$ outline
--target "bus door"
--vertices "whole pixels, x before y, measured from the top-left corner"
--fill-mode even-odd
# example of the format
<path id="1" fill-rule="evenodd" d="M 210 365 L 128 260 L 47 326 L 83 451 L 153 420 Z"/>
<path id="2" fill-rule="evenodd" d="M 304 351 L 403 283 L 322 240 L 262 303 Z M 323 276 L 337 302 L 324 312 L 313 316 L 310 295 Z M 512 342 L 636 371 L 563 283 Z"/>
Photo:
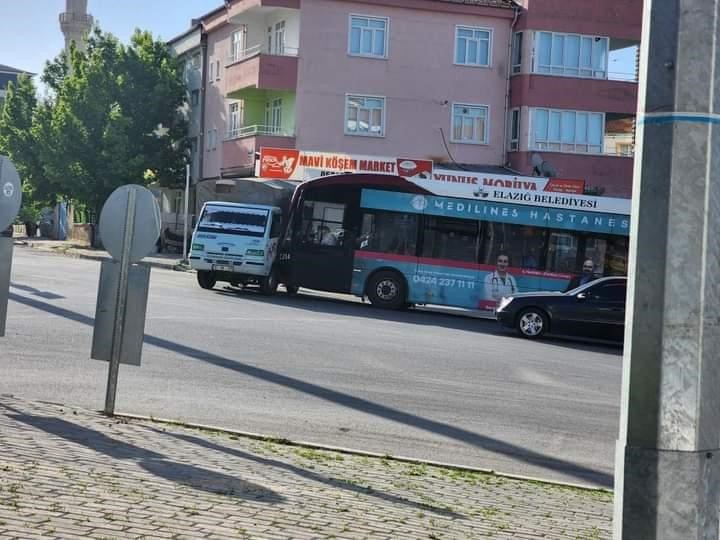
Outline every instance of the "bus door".
<path id="1" fill-rule="evenodd" d="M 341 202 L 333 202 L 304 200 L 301 209 L 301 215 L 297 216 L 294 224 L 291 275 L 291 280 L 294 285 L 321 290 L 346 293 L 350 291 L 352 275 L 355 233 L 350 221 L 348 204 Z"/>

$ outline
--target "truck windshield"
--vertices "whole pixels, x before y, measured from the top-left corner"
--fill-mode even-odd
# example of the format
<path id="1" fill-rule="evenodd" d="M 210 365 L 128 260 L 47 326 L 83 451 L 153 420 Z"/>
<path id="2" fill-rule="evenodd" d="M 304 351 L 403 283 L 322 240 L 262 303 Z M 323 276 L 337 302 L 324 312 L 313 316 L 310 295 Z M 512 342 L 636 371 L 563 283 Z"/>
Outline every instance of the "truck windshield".
<path id="1" fill-rule="evenodd" d="M 232 234 L 237 235 L 263 237 L 264 235 L 270 210 L 237 207 L 221 206 L 207 206 L 203 212 L 197 229 L 202 232 Z"/>

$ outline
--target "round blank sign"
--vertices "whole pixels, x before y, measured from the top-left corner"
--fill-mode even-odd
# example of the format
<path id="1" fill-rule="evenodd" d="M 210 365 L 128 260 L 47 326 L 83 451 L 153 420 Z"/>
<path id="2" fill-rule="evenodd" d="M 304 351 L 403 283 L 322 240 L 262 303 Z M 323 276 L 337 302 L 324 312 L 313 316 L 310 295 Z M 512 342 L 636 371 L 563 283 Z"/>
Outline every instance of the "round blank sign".
<path id="1" fill-rule="evenodd" d="M 117 189 L 109 196 L 102 209 L 99 224 L 99 230 L 101 239 L 105 248 L 115 260 L 120 260 L 122 255 L 124 237 L 131 192 L 135 193 L 135 203 L 134 222 L 130 232 L 128 253 L 130 262 L 138 262 L 152 251 L 159 237 L 161 229 L 161 221 L 160 210 L 154 195 L 147 189 L 139 185 L 126 185 Z"/>
<path id="2" fill-rule="evenodd" d="M 17 170 L 11 161 L 6 157 L 0 155 L 0 231 L 5 230 L 14 220 L 17 215 L 20 208 L 22 196 L 22 192 L 20 180 Z"/>

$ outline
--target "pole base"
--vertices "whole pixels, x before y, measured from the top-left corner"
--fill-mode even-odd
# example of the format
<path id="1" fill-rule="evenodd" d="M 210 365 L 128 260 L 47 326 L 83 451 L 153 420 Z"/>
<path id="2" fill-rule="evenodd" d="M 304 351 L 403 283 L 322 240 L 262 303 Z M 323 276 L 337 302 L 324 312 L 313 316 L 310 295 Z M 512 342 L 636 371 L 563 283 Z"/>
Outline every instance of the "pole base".
<path id="1" fill-rule="evenodd" d="M 624 484 L 615 493 L 622 500 L 616 500 L 615 525 L 615 538 L 638 540 L 676 539 L 689 540 L 718 540 L 720 523 L 719 519 L 720 505 L 720 450 L 690 451 L 675 451 L 639 448 L 626 446 L 624 453 Z"/>

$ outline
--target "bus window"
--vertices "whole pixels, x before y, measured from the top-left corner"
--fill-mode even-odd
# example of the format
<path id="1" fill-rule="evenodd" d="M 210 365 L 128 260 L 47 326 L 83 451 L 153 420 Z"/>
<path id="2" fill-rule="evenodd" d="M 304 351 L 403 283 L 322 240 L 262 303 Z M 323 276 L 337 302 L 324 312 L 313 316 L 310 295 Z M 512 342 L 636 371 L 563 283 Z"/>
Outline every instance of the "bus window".
<path id="1" fill-rule="evenodd" d="M 427 216 L 425 223 L 422 256 L 426 257 L 476 263 L 479 240 L 479 222 L 472 220 L 465 220 L 449 218 L 431 217 Z"/>
<path id="2" fill-rule="evenodd" d="M 546 270 L 553 272 L 571 273 L 575 272 L 578 247 L 578 237 L 574 234 L 563 232 L 551 232 L 549 237 L 547 257 Z"/>
<path id="3" fill-rule="evenodd" d="M 542 269 L 542 258 L 545 252 L 545 231 L 537 227 L 487 222 L 484 228 L 484 242 L 480 262 L 484 264 L 495 264 L 498 254 L 505 253 L 510 257 L 510 265 L 530 269 Z"/>
<path id="4" fill-rule="evenodd" d="M 585 245 L 584 254 L 579 263 L 581 265 L 585 260 L 589 259 L 593 261 L 594 273 L 598 275 L 605 275 L 607 269 L 606 266 L 606 257 L 608 241 L 605 238 L 589 237 L 585 239 Z M 579 273 L 582 269 L 577 267 L 573 270 Z"/>
<path id="5" fill-rule="evenodd" d="M 361 235 L 357 242 L 358 249 L 383 253 L 416 256 L 418 216 L 414 214 L 379 211 L 371 211 L 363 214 Z"/>
<path id="6" fill-rule="evenodd" d="M 341 204 L 316 201 L 305 201 L 303 208 L 299 242 L 306 244 L 310 244 L 326 246 L 339 246 L 343 244 L 344 232 L 343 224 L 345 209 L 345 205 Z"/>
<path id="7" fill-rule="evenodd" d="M 628 237 L 611 237 L 608 241 L 607 251 L 605 257 L 605 275 L 622 276 L 627 275 L 628 259 Z"/>

